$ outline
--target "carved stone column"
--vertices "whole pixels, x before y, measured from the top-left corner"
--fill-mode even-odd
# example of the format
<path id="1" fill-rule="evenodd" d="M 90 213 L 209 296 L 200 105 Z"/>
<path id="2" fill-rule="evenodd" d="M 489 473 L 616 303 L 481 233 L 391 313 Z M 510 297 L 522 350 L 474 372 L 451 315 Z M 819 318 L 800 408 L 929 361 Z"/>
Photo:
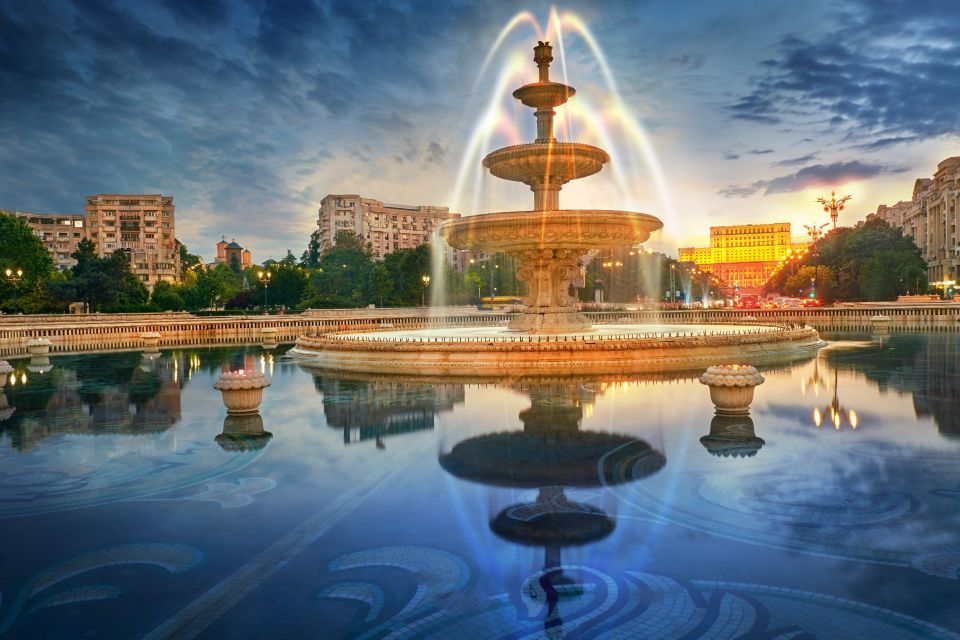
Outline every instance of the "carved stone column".
<path id="1" fill-rule="evenodd" d="M 569 294 L 570 287 L 579 274 L 578 260 L 586 252 L 581 250 L 544 248 L 512 252 L 520 264 L 517 273 L 518 278 L 527 285 L 528 293 L 524 300 L 524 310 L 507 325 L 509 330 L 541 333 L 560 333 L 589 330 L 592 324 L 576 309 L 576 299 Z"/>

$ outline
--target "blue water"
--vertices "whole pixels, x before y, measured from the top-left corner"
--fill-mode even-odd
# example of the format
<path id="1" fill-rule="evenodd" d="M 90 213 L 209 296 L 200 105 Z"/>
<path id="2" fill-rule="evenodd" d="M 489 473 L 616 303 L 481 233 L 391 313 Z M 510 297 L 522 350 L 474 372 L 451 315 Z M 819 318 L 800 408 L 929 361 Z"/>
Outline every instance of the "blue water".
<path id="1" fill-rule="evenodd" d="M 949 334 L 826 334 L 829 344 L 815 359 L 765 371 L 749 419 L 715 417 L 707 390 L 692 376 L 526 380 L 491 383 L 343 376 L 306 370 L 282 357 L 284 351 L 247 347 L 52 357 L 49 366 L 21 359 L 0 403 L 0 638 L 960 638 L 960 336 Z M 213 383 L 222 369 L 262 369 L 271 379 L 258 417 L 228 418 Z"/>

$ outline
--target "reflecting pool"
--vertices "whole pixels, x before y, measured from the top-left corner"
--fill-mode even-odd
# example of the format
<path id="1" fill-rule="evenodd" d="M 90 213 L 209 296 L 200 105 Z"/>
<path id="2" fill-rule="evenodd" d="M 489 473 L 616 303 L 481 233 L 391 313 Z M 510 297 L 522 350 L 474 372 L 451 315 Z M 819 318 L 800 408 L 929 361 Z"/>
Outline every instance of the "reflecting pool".
<path id="1" fill-rule="evenodd" d="M 643 377 L 519 379 L 499 383 L 350 376 L 306 370 L 283 358 L 285 348 L 240 347 L 51 357 L 48 362 L 17 360 L 0 398 L 0 638 L 960 638 L 960 334 L 823 334 L 831 344 L 809 360 L 765 371 L 749 417 L 717 416 L 695 373 Z M 272 380 L 258 415 L 228 417 L 213 384 L 222 370 L 262 370 Z"/>

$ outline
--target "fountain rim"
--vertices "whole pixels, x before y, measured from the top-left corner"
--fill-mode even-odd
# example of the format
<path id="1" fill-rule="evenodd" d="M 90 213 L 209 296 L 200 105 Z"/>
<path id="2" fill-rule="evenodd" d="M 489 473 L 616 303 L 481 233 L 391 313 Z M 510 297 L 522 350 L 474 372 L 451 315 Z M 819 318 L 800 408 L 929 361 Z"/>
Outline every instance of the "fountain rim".
<path id="1" fill-rule="evenodd" d="M 635 374 L 691 371 L 719 363 L 779 364 L 809 357 L 825 344 L 814 328 L 770 325 L 768 331 L 757 331 L 741 334 L 711 334 L 665 337 L 613 335 L 599 339 L 588 334 L 569 336 L 542 334 L 520 334 L 499 340 L 374 340 L 355 335 L 375 332 L 354 330 L 312 336 L 302 335 L 288 353 L 297 363 L 311 368 L 369 373 L 411 374 L 416 377 L 442 375 L 454 377 L 497 379 L 521 378 L 534 379 L 542 376 L 577 375 Z"/>

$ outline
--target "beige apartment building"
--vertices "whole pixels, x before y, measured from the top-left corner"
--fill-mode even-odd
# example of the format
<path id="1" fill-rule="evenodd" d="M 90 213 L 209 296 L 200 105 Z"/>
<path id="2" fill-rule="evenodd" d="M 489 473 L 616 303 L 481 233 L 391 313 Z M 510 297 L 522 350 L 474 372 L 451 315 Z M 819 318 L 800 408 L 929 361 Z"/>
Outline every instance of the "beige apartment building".
<path id="1" fill-rule="evenodd" d="M 710 227 L 710 242 L 708 247 L 687 247 L 679 249 L 679 261 L 694 263 L 702 270 L 713 273 L 729 285 L 738 285 L 742 293 L 758 292 L 777 267 L 790 251 L 802 251 L 808 246 L 808 242 L 792 240 L 790 223 L 769 223 Z"/>
<path id="2" fill-rule="evenodd" d="M 347 230 L 359 234 L 370 246 L 375 259 L 382 260 L 385 255 L 397 250 L 414 248 L 430 241 L 433 231 L 446 220 L 460 218 L 459 214 L 452 214 L 447 207 L 423 205 L 407 205 L 387 204 L 377 200 L 356 195 L 341 195 L 329 194 L 322 199 L 318 219 L 320 248 L 324 250 L 332 246 L 337 232 Z"/>
<path id="3" fill-rule="evenodd" d="M 14 216 L 23 220 L 28 224 L 50 254 L 56 267 L 61 271 L 66 270 L 77 263 L 71 256 L 77 249 L 77 245 L 85 236 L 85 217 L 81 214 L 51 214 L 4 210 L 0 209 L 0 213 Z"/>
<path id="4" fill-rule="evenodd" d="M 175 282 L 179 280 L 180 268 L 179 252 L 176 246 L 173 197 L 156 194 L 100 194 L 86 197 L 86 208 L 87 236 L 95 244 L 98 255 L 105 256 L 119 250 L 128 251 L 133 272 L 151 289 L 159 281 Z"/>
<path id="5" fill-rule="evenodd" d="M 901 201 L 892 206 L 880 205 L 875 213 L 867 217 L 879 218 L 900 229 L 914 240 L 927 264 L 928 280 L 933 284 L 960 280 L 960 236 L 957 231 L 960 226 L 960 156 L 954 156 L 940 162 L 933 178 L 922 178 L 915 180 L 912 197 L 910 201 Z"/>

